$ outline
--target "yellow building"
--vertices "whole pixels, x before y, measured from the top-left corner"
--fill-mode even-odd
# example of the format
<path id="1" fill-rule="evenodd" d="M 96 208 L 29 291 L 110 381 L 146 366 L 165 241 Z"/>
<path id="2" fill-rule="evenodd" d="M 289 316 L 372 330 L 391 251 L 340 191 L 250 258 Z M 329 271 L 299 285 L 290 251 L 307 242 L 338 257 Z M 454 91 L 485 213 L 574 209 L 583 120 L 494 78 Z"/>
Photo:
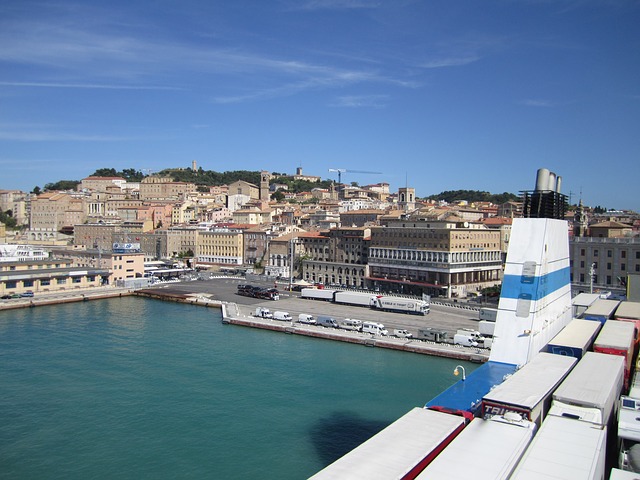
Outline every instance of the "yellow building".
<path id="1" fill-rule="evenodd" d="M 242 229 L 226 228 L 217 228 L 210 230 L 198 232 L 196 252 L 196 264 L 221 264 L 242 265 L 244 248 L 243 233 Z"/>
<path id="2" fill-rule="evenodd" d="M 22 262 L 0 262 L 0 295 L 22 294 L 28 292 L 38 293 L 64 291 L 98 287 L 108 282 L 110 273 L 108 269 L 95 267 L 84 268 L 75 266 L 70 259 L 57 259 Z"/>

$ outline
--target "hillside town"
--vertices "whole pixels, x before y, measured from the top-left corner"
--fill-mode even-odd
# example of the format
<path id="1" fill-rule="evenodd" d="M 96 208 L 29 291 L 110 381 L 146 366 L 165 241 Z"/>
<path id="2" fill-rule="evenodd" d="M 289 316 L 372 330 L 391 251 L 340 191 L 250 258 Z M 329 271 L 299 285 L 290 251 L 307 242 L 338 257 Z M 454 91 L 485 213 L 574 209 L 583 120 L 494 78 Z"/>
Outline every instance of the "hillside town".
<path id="1" fill-rule="evenodd" d="M 460 200 L 453 202 L 418 199 L 414 188 L 405 186 L 392 193 L 387 182 L 361 186 L 339 182 L 297 193 L 287 191 L 287 185 L 275 181 L 275 174 L 262 170 L 259 185 L 242 180 L 208 188 L 156 174 L 133 183 L 121 177 L 91 176 L 82 179 L 75 190 L 46 190 L 40 194 L 0 189 L 0 210 L 13 220 L 14 227 L 0 223 L 0 294 L 64 290 L 111 285 L 135 288 L 195 271 L 234 273 L 254 272 L 293 285 L 332 285 L 409 295 L 467 299 L 484 294 L 500 285 L 513 219 L 522 216 L 526 192 L 521 200 L 498 204 Z M 640 215 L 630 211 L 610 211 L 599 213 L 581 203 L 569 205 L 564 196 L 570 239 L 572 285 L 577 292 L 599 290 L 624 293 L 628 275 L 640 274 Z M 304 175 L 300 167 L 290 178 L 321 184 L 321 177 Z"/>

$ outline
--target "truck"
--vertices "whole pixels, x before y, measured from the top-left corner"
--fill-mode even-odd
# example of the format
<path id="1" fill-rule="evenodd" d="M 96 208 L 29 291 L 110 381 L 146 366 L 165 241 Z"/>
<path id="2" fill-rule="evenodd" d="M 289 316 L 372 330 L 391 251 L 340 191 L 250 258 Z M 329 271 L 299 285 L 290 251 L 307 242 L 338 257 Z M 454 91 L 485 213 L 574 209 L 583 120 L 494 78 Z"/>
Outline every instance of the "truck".
<path id="1" fill-rule="evenodd" d="M 410 298 L 387 296 L 383 296 L 377 295 L 372 301 L 371 307 L 379 310 L 413 314 L 424 315 L 428 314 L 430 311 L 429 303 L 423 300 L 419 300 Z"/>
<path id="2" fill-rule="evenodd" d="M 311 477 L 310 480 L 340 479 L 344 478 L 380 480 L 387 479 L 414 478 L 464 429 L 469 420 L 465 417 L 423 408 L 416 407 L 352 450 Z"/>
<path id="3" fill-rule="evenodd" d="M 616 310 L 614 316 L 614 320 L 627 321 L 635 324 L 636 328 L 636 343 L 640 342 L 640 302 L 628 301 L 622 301 Z"/>
<path id="4" fill-rule="evenodd" d="M 630 376 L 635 348 L 635 341 L 636 335 L 634 323 L 616 320 L 608 320 L 602 327 L 600 332 L 594 341 L 593 348 L 594 352 L 616 355 L 623 357 L 625 361 L 624 366 L 624 389 L 628 389 L 630 380 Z"/>
<path id="5" fill-rule="evenodd" d="M 394 329 L 392 334 L 396 337 L 401 338 L 412 338 L 413 336 L 414 335 L 407 330 L 405 329 Z"/>
<path id="6" fill-rule="evenodd" d="M 536 424 L 513 413 L 507 413 L 502 416 L 493 416 L 487 420 L 481 419 L 474 419 L 415 479 L 420 480 L 427 479 L 444 480 L 466 480 L 470 478 L 477 480 L 504 480 L 508 479 L 531 441 L 536 430 Z"/>
<path id="7" fill-rule="evenodd" d="M 478 347 L 478 342 L 474 336 L 468 334 L 464 334 L 456 333 L 453 338 L 453 342 L 455 345 L 459 345 L 473 347 Z"/>
<path id="8" fill-rule="evenodd" d="M 616 417 L 616 406 L 621 393 L 624 381 L 624 360 L 621 356 L 610 355 L 594 352 L 587 352 L 573 370 L 558 387 L 552 397 L 552 402 L 548 417 L 553 416 L 566 417 L 595 425 L 601 428 L 610 425 L 610 420 Z"/>
<path id="9" fill-rule="evenodd" d="M 599 298 L 590 305 L 583 314 L 582 318 L 589 320 L 594 320 L 603 323 L 612 318 L 620 302 L 616 300 L 603 299 Z"/>
<path id="10" fill-rule="evenodd" d="M 351 319 L 347 318 L 340 322 L 340 328 L 343 329 L 353 331 L 362 331 L 362 321 L 355 319 Z"/>
<path id="11" fill-rule="evenodd" d="M 262 307 L 257 307 L 255 310 L 254 316 L 256 317 L 265 318 L 269 318 L 269 319 L 273 318 L 273 315 L 268 308 Z"/>
<path id="12" fill-rule="evenodd" d="M 301 298 L 317 300 L 332 301 L 337 290 L 326 289 L 310 288 L 303 288 L 301 291 Z"/>
<path id="13" fill-rule="evenodd" d="M 488 308 L 484 307 L 479 309 L 478 319 L 481 321 L 485 321 L 496 322 L 498 310 L 494 308 Z"/>
<path id="14" fill-rule="evenodd" d="M 494 388 L 482 398 L 482 417 L 488 418 L 494 415 L 503 415 L 509 412 L 514 412 L 535 423 L 539 426 L 550 407 L 553 391 L 566 377 L 577 362 L 576 358 L 543 353 L 539 353 L 530 361 L 499 385 Z"/>
<path id="15" fill-rule="evenodd" d="M 273 318 L 274 320 L 287 321 L 293 321 L 293 319 L 291 315 L 287 312 L 281 311 L 275 311 L 273 314 Z"/>
<path id="16" fill-rule="evenodd" d="M 374 300 L 375 302 L 376 295 L 371 293 L 362 292 L 346 291 L 336 291 L 333 300 L 334 303 L 350 305 L 357 306 L 361 306 L 369 308 Z"/>
<path id="17" fill-rule="evenodd" d="M 594 302 L 600 298 L 599 294 L 587 293 L 580 293 L 572 299 L 572 309 L 574 318 L 582 318 L 584 313 Z"/>
<path id="18" fill-rule="evenodd" d="M 375 322 L 366 321 L 362 323 L 362 333 L 370 333 L 374 335 L 380 335 L 384 336 L 388 335 L 388 332 L 385 328 L 383 324 Z"/>
<path id="19" fill-rule="evenodd" d="M 481 335 L 489 337 L 493 337 L 495 329 L 496 322 L 492 321 L 484 320 L 482 320 L 478 322 L 478 330 Z"/>
<path id="20" fill-rule="evenodd" d="M 418 330 L 416 338 L 421 340 L 432 341 L 438 343 L 442 343 L 447 342 L 448 338 L 448 332 L 444 330 L 438 329 L 431 327 L 420 329 Z"/>
<path id="21" fill-rule="evenodd" d="M 577 479 L 598 480 L 605 478 L 607 428 L 597 428 L 592 425 L 569 418 L 547 416 L 510 478 L 514 480 L 524 480 L 544 478 L 552 478 L 556 480 L 573 480 Z"/>
<path id="22" fill-rule="evenodd" d="M 338 322 L 332 317 L 326 316 L 318 316 L 316 320 L 316 324 L 320 326 L 334 328 L 339 328 Z"/>
<path id="23" fill-rule="evenodd" d="M 596 337 L 600 330 L 602 324 L 591 320 L 573 319 L 547 344 L 547 351 L 553 354 L 570 356 L 581 359 L 586 352 L 590 350 Z"/>

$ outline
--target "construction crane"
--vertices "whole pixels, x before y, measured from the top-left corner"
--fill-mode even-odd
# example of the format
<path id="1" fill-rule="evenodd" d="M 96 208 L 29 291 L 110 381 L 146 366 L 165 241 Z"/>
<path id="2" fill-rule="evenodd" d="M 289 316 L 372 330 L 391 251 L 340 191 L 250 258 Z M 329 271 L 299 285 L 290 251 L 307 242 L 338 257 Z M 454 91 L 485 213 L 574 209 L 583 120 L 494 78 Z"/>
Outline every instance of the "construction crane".
<path id="1" fill-rule="evenodd" d="M 342 185 L 341 177 L 342 173 L 351 173 L 372 174 L 382 174 L 382 172 L 364 171 L 357 170 L 353 170 L 338 168 L 331 168 L 327 170 L 330 172 L 337 172 L 338 174 L 338 186 Z"/>

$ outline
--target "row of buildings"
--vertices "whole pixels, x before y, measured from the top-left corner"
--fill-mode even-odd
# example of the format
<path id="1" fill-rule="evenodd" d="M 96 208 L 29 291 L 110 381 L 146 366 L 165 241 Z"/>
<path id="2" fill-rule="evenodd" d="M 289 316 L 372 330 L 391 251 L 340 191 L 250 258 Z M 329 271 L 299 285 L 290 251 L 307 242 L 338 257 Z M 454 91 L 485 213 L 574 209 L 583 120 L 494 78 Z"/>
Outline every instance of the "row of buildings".
<path id="1" fill-rule="evenodd" d="M 0 225 L 0 242 L 46 245 L 55 259 L 64 259 L 66 267 L 52 259 L 54 268 L 84 268 L 88 284 L 118 284 L 145 278 L 144 260 L 181 258 L 193 268 L 251 268 L 277 278 L 300 278 L 308 282 L 420 295 L 467 297 L 500 282 L 513 218 L 521 215 L 522 207 L 515 201 L 504 205 L 478 204 L 442 205 L 417 201 L 414 189 L 406 187 L 391 195 L 384 183 L 351 190 L 345 186 L 304 193 L 297 201 L 270 202 L 273 185 L 268 172 L 261 172 L 260 186 L 241 181 L 200 192 L 195 185 L 161 177 L 148 177 L 136 185 L 118 177 L 89 177 L 81 181 L 77 192 L 47 192 L 34 197 L 15 191 L 0 191 L 0 210 L 28 213 L 26 226 L 14 236 Z M 572 273 L 574 284 L 584 291 L 595 288 L 623 289 L 627 273 L 640 272 L 640 244 L 638 240 L 638 218 L 621 212 L 609 218 L 594 219 L 581 205 L 569 219 L 571 227 Z M 0 274 L 1 289 L 52 289 L 51 283 L 4 283 Z M 20 197 L 29 197 L 28 207 L 20 208 Z M 305 203 L 302 198 L 316 199 Z"/>

